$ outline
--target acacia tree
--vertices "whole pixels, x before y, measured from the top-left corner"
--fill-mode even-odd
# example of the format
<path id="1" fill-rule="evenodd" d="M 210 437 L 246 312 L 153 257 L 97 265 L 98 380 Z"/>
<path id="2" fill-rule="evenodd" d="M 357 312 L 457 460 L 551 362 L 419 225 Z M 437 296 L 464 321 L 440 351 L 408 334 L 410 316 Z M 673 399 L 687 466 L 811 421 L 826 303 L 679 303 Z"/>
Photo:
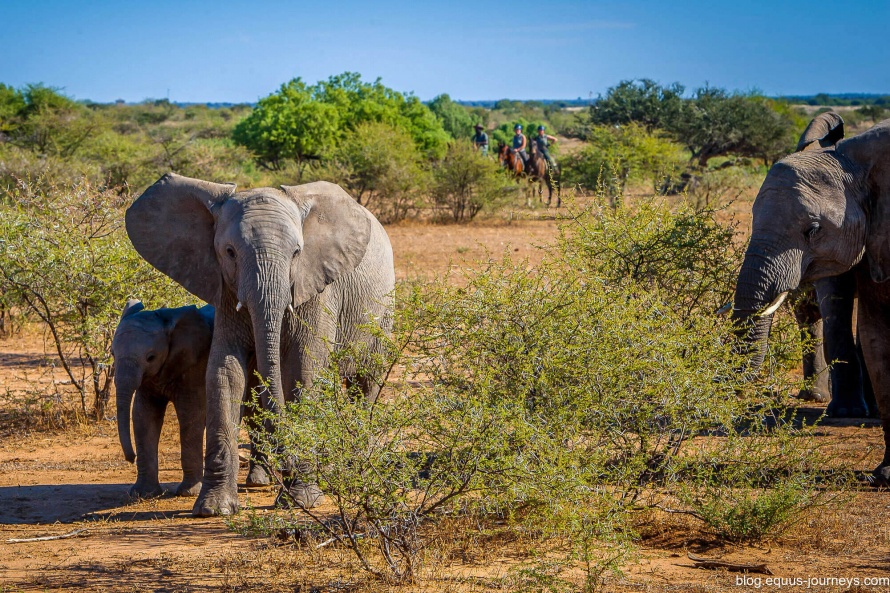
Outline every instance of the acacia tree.
<path id="1" fill-rule="evenodd" d="M 668 129 L 679 113 L 683 102 L 682 96 L 685 88 L 678 83 L 663 87 L 651 79 L 623 80 L 616 86 L 609 89 L 605 97 L 599 97 L 590 110 L 590 123 L 597 125 L 623 125 L 634 122 L 644 125 L 649 132 L 656 128 Z"/>
<path id="2" fill-rule="evenodd" d="M 795 123 L 788 113 L 779 113 L 766 98 L 757 95 L 731 94 L 722 89 L 707 86 L 696 90 L 694 97 L 685 103 L 679 114 L 669 128 L 678 141 L 685 144 L 703 169 L 710 158 L 732 154 L 759 158 L 767 164 L 788 153 L 794 142 Z"/>

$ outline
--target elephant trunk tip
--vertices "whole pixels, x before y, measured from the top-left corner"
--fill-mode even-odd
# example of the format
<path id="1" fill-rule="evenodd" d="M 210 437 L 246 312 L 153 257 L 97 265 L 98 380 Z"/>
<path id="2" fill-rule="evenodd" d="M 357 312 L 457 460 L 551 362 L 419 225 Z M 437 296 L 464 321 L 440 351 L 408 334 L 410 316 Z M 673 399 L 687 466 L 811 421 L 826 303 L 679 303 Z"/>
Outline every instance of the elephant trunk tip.
<path id="1" fill-rule="evenodd" d="M 136 456 L 134 452 L 132 451 L 125 451 L 124 454 L 126 461 L 132 464 L 135 463 Z"/>

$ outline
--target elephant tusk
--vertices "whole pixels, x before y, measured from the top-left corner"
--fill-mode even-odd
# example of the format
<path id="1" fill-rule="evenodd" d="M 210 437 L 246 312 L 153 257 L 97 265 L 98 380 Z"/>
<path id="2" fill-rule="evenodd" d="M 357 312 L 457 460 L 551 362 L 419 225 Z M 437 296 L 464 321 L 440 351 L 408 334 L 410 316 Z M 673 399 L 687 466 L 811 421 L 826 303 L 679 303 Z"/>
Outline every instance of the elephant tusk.
<path id="1" fill-rule="evenodd" d="M 733 306 L 733 302 L 731 301 L 719 308 L 716 312 L 716 316 L 721 316 L 725 315 L 731 311 Z"/>
<path id="2" fill-rule="evenodd" d="M 288 311 L 293 315 L 295 315 L 295 313 L 293 305 L 290 302 L 287 307 Z"/>
<path id="3" fill-rule="evenodd" d="M 241 310 L 243 306 L 241 302 L 240 301 L 237 303 L 236 310 L 236 311 L 240 311 Z"/>
<path id="4" fill-rule="evenodd" d="M 788 295 L 788 292 L 786 291 L 777 296 L 763 311 L 758 314 L 761 316 L 765 316 L 773 314 L 780 306 Z"/>

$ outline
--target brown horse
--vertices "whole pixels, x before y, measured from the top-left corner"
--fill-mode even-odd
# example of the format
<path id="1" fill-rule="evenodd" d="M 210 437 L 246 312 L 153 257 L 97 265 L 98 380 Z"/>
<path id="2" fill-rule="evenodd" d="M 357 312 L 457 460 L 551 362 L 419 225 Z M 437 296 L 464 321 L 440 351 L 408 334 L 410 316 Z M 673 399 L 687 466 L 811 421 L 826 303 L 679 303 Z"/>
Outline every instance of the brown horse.
<path id="1" fill-rule="evenodd" d="M 520 177 L 524 175 L 524 165 L 523 161 L 515 150 L 507 145 L 499 142 L 498 149 L 498 157 L 500 164 L 515 175 L 513 176 Z"/>
<path id="2" fill-rule="evenodd" d="M 553 186 L 556 185 L 557 195 L 557 208 L 561 207 L 561 196 L 558 172 L 551 169 L 547 160 L 542 154 L 538 152 L 536 143 L 533 141 L 528 144 L 530 149 L 526 172 L 529 177 L 531 182 L 543 183 L 548 188 L 548 196 L 546 202 L 548 208 L 551 203 L 553 192 Z M 543 189 L 539 186 L 538 193 L 542 195 Z"/>

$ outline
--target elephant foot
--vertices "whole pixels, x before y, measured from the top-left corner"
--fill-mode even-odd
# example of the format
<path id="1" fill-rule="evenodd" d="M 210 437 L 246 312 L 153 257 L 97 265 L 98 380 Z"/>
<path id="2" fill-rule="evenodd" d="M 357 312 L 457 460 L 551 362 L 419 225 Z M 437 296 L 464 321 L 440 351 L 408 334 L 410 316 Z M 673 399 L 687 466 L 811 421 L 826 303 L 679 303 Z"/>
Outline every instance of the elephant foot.
<path id="1" fill-rule="evenodd" d="M 196 496 L 200 493 L 201 487 L 201 480 L 183 480 L 175 491 L 175 496 L 190 497 Z"/>
<path id="2" fill-rule="evenodd" d="M 157 481 L 151 482 L 142 482 L 138 481 L 129 489 L 128 493 L 129 497 L 135 499 L 145 499 L 158 497 L 164 494 L 164 490 Z"/>
<path id="3" fill-rule="evenodd" d="M 196 517 L 206 517 L 235 514 L 239 509 L 239 504 L 237 496 L 237 490 L 229 489 L 222 485 L 202 488 L 200 493 L 192 509 L 192 515 Z"/>
<path id="4" fill-rule="evenodd" d="M 246 480 L 246 486 L 251 487 L 255 487 L 268 486 L 271 482 L 271 481 L 265 469 L 260 465 L 251 463 Z"/>
<path id="5" fill-rule="evenodd" d="M 302 482 L 295 482 L 289 488 L 281 490 L 275 500 L 275 506 L 279 508 L 302 508 L 309 509 L 313 508 L 321 503 L 324 496 L 320 488 L 315 484 L 309 484 Z"/>
<path id="6" fill-rule="evenodd" d="M 862 399 L 850 401 L 845 401 L 833 398 L 826 409 L 826 416 L 833 418 L 865 418 L 869 416 L 869 410 L 864 400 Z"/>
<path id="7" fill-rule="evenodd" d="M 829 402 L 831 398 L 830 395 L 825 393 L 818 389 L 801 389 L 796 397 L 804 401 L 823 403 Z"/>
<path id="8" fill-rule="evenodd" d="M 870 485 L 877 488 L 890 488 L 890 465 L 886 465 L 883 463 L 873 470 L 872 474 L 867 477 L 867 479 Z"/>

